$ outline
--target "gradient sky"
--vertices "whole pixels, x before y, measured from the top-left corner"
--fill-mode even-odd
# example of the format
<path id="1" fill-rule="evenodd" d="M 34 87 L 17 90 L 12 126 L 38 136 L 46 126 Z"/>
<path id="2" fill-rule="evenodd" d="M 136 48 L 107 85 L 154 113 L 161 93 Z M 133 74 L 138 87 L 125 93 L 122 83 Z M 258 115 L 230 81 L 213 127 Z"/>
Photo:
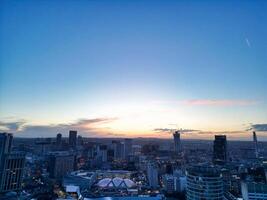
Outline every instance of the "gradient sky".
<path id="1" fill-rule="evenodd" d="M 214 133 L 227 132 L 232 139 L 252 138 L 246 130 L 262 124 L 259 135 L 261 139 L 267 140 L 267 102 L 267 1 L 140 1 L 116 1 L 86 1 L 72 0 L 38 1 L 34 0 L 14 1 L 0 2 L 0 129 L 20 134 L 24 136 L 54 136 L 58 131 L 66 135 L 69 128 L 76 128 L 85 136 L 137 136 L 170 137 L 169 129 L 182 128 L 191 130 L 183 137 L 212 138 Z"/>

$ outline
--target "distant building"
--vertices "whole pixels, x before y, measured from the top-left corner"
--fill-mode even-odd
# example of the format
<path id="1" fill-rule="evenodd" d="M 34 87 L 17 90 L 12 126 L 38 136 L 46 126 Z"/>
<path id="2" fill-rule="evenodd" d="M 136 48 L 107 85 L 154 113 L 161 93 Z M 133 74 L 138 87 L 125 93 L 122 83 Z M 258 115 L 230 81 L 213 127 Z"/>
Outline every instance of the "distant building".
<path id="1" fill-rule="evenodd" d="M 69 146 L 73 148 L 75 148 L 77 143 L 77 131 L 71 130 L 69 132 Z"/>
<path id="2" fill-rule="evenodd" d="M 77 145 L 79 146 L 83 145 L 83 138 L 80 134 L 77 138 Z"/>
<path id="3" fill-rule="evenodd" d="M 56 139 L 56 145 L 61 145 L 62 143 L 62 134 L 60 133 L 58 133 Z"/>
<path id="4" fill-rule="evenodd" d="M 147 177 L 149 185 L 152 188 L 157 188 L 159 185 L 158 172 L 158 168 L 155 163 L 154 163 L 151 162 L 147 164 Z"/>
<path id="5" fill-rule="evenodd" d="M 258 144 L 256 132 L 254 130 L 253 135 L 253 140 L 255 152 L 255 157 L 258 158 L 259 158 Z"/>
<path id="6" fill-rule="evenodd" d="M 108 156 L 108 154 L 107 145 L 100 145 L 99 147 L 98 145 L 97 156 L 99 156 L 102 162 L 107 162 Z"/>
<path id="7" fill-rule="evenodd" d="M 126 159 L 130 154 L 131 156 L 133 152 L 132 151 L 132 139 L 126 138 L 124 142 L 124 155 Z"/>
<path id="8" fill-rule="evenodd" d="M 74 163 L 75 159 L 74 155 L 73 155 L 68 152 L 64 152 L 54 152 L 49 155 L 49 160 L 48 165 L 49 163 L 48 170 L 51 178 L 60 179 L 68 173 L 74 170 Z"/>
<path id="9" fill-rule="evenodd" d="M 114 152 L 114 158 L 117 159 L 123 159 L 124 157 L 124 144 L 119 141 L 115 140 L 112 141 L 112 145 Z"/>
<path id="10" fill-rule="evenodd" d="M 174 141 L 174 152 L 177 154 L 181 152 L 181 145 L 180 136 L 180 132 L 179 131 L 175 131 L 174 135 L 173 133 Z"/>
<path id="11" fill-rule="evenodd" d="M 213 146 L 213 160 L 214 164 L 225 164 L 227 161 L 227 142 L 226 135 L 215 135 L 215 138 Z"/>
<path id="12" fill-rule="evenodd" d="M 223 181 L 222 176 L 219 171 L 212 167 L 204 166 L 194 166 L 187 169 L 186 182 L 187 182 L 186 193 L 186 199 L 189 200 L 196 200 L 211 199 L 222 200 L 224 199 L 223 190 Z"/>
<path id="13" fill-rule="evenodd" d="M 22 176 L 23 174 L 25 162 L 25 155 L 21 153 L 12 153 L 11 150 L 13 137 L 12 134 L 5 133 L 1 133 L 0 136 L 0 193 L 3 192 L 16 191 L 21 189 Z"/>

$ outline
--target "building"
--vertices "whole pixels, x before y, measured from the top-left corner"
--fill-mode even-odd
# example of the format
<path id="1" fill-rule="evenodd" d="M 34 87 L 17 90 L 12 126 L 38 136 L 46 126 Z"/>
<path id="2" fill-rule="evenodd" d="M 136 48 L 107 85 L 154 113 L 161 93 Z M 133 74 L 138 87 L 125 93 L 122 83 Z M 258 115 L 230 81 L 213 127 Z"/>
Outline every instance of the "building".
<path id="1" fill-rule="evenodd" d="M 69 146 L 73 148 L 76 148 L 77 140 L 77 131 L 71 130 L 69 132 Z"/>
<path id="2" fill-rule="evenodd" d="M 175 154 L 177 154 L 181 152 L 181 145 L 180 136 L 180 132 L 179 131 L 175 131 L 173 135 L 174 139 L 174 150 Z"/>
<path id="3" fill-rule="evenodd" d="M 96 173 L 94 172 L 92 172 L 81 170 L 77 171 L 75 171 L 68 174 L 64 176 L 63 181 L 63 186 L 66 187 L 70 185 L 79 186 L 79 187 L 81 190 L 90 189 L 92 185 L 93 185 L 96 180 Z"/>
<path id="4" fill-rule="evenodd" d="M 16 191 L 21 189 L 21 185 L 23 173 L 24 172 L 25 160 L 25 154 L 13 153 L 14 154 L 11 153 L 7 154 L 6 154 L 4 159 L 2 171 L 1 176 L 2 176 L 0 184 L 0 190 L 1 192 Z"/>
<path id="5" fill-rule="evenodd" d="M 176 185 L 177 181 L 177 177 L 172 176 L 174 175 L 169 174 L 165 174 L 162 178 L 163 183 L 163 187 L 164 191 L 168 194 L 171 194 L 175 192 Z"/>
<path id="6" fill-rule="evenodd" d="M 255 157 L 258 158 L 259 158 L 258 144 L 256 132 L 254 130 L 253 135 L 253 140 L 255 153 Z"/>
<path id="7" fill-rule="evenodd" d="M 97 151 L 97 156 L 100 157 L 101 161 L 103 162 L 107 162 L 108 158 L 108 150 L 107 145 L 99 145 Z"/>
<path id="8" fill-rule="evenodd" d="M 247 182 L 242 181 L 241 184 L 241 188 L 242 198 L 245 200 L 266 200 L 267 198 L 267 184 L 265 183 Z"/>
<path id="9" fill-rule="evenodd" d="M 74 163 L 75 159 L 74 155 L 73 155 L 68 152 L 64 151 L 54 152 L 50 153 L 48 160 L 48 170 L 50 177 L 51 178 L 60 179 L 68 173 L 74 170 Z"/>
<path id="10" fill-rule="evenodd" d="M 59 147 L 62 143 L 62 134 L 60 133 L 58 133 L 56 139 L 56 145 L 59 145 Z"/>
<path id="11" fill-rule="evenodd" d="M 114 158 L 119 160 L 124 158 L 124 144 L 122 142 L 115 140 L 112 141 L 112 145 L 114 152 Z"/>
<path id="12" fill-rule="evenodd" d="M 13 139 L 13 135 L 11 134 L 5 133 L 1 133 L 0 136 L 0 193 L 4 192 L 15 191 L 20 190 L 21 188 L 22 177 L 24 169 L 25 161 L 25 155 L 21 153 L 15 153 L 11 152 L 12 143 Z"/>
<path id="13" fill-rule="evenodd" d="M 212 167 L 206 166 L 192 166 L 194 167 L 190 167 L 187 169 L 186 180 L 187 184 L 186 191 L 186 196 L 187 200 L 200 200 L 204 199 L 209 200 L 223 200 L 224 196 L 223 195 L 223 181 L 222 176 L 219 171 Z"/>
<path id="14" fill-rule="evenodd" d="M 213 163 L 216 164 L 222 165 L 226 163 L 227 161 L 227 144 L 226 135 L 215 135 L 215 138 L 213 146 Z"/>
<path id="15" fill-rule="evenodd" d="M 132 139 L 126 138 L 124 142 L 124 155 L 126 159 L 130 154 L 131 156 L 133 152 L 132 151 Z"/>
<path id="16" fill-rule="evenodd" d="M 155 163 L 150 162 L 150 163 L 147 164 L 147 177 L 148 183 L 151 188 L 157 188 L 159 185 L 158 172 L 158 168 Z"/>

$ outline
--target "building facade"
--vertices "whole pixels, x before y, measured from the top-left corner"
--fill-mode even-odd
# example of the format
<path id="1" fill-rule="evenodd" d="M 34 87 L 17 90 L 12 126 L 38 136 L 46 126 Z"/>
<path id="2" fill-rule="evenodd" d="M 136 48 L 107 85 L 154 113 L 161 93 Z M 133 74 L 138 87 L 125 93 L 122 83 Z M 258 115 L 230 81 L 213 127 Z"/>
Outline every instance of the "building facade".
<path id="1" fill-rule="evenodd" d="M 186 192 L 186 196 L 187 200 L 223 200 L 224 196 L 223 195 L 223 181 L 222 176 L 219 171 L 218 171 L 214 168 L 206 166 L 194 166 L 187 169 L 186 181 L 187 183 Z"/>
<path id="2" fill-rule="evenodd" d="M 227 161 L 227 142 L 226 135 L 215 135 L 215 138 L 213 146 L 213 163 L 216 164 L 220 164 L 218 165 L 225 164 Z"/>

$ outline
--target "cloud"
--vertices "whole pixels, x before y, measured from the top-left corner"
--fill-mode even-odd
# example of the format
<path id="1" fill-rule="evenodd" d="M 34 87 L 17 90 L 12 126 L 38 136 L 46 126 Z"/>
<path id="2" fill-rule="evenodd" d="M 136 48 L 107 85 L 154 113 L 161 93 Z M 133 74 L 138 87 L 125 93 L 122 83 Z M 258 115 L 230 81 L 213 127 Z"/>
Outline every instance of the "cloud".
<path id="1" fill-rule="evenodd" d="M 167 133 L 171 133 L 177 130 L 178 129 L 163 128 L 156 128 L 152 130 L 155 132 Z M 188 129 L 182 129 L 178 131 L 182 132 L 180 133 L 188 133 L 197 132 L 200 130 Z"/>
<path id="2" fill-rule="evenodd" d="M 116 118 L 96 118 L 92 119 L 81 119 L 71 123 L 55 124 L 41 125 L 37 125 L 27 124 L 24 120 L 23 123 L 19 121 L 17 122 L 0 122 L 0 131 L 5 131 L 14 133 L 22 137 L 54 137 L 57 133 L 61 133 L 67 135 L 70 129 L 71 130 L 76 130 L 80 133 L 79 134 L 93 137 L 104 136 L 115 135 L 115 133 L 113 133 L 105 127 L 101 127 L 101 125 L 105 124 L 106 125 L 116 120 Z"/>
<path id="3" fill-rule="evenodd" d="M 257 101 L 251 100 L 226 100 L 228 99 L 222 100 L 204 99 L 195 99 L 191 100 L 187 100 L 182 102 L 186 105 L 201 106 L 243 106 L 254 105 L 258 103 Z"/>
<path id="4" fill-rule="evenodd" d="M 260 131 L 265 132 L 266 131 L 267 133 L 267 124 L 252 124 L 250 128 L 247 130 L 252 130 L 262 132 Z"/>
<path id="5" fill-rule="evenodd" d="M 250 42 L 248 38 L 245 38 L 246 43 L 249 48 L 251 47 L 251 46 Z"/>
<path id="6" fill-rule="evenodd" d="M 13 131 L 11 132 L 18 131 L 26 122 L 23 120 L 19 120 L 21 121 L 14 121 L 8 122 L 0 121 L 0 131 Z"/>

